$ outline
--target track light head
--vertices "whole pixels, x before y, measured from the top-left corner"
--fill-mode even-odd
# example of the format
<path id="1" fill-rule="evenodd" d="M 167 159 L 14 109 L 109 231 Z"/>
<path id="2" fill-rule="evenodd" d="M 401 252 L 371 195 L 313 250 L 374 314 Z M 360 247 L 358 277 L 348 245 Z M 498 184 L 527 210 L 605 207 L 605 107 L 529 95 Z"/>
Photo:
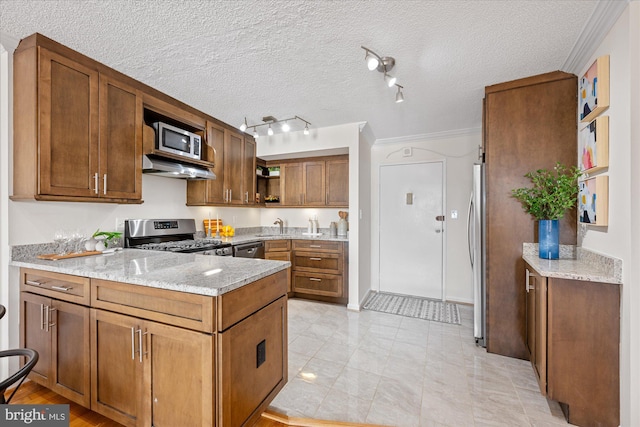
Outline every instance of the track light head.
<path id="1" fill-rule="evenodd" d="M 308 124 L 305 124 L 304 132 L 303 130 L 304 135 L 309 135 L 309 131 Z"/>
<path id="2" fill-rule="evenodd" d="M 271 129 L 271 124 L 269 124 L 267 133 L 268 133 L 269 136 L 273 136 L 274 132 L 272 128 Z"/>
<path id="3" fill-rule="evenodd" d="M 247 121 L 245 116 L 244 121 L 240 126 L 239 128 L 243 133 L 247 128 Z"/>
<path id="4" fill-rule="evenodd" d="M 398 88 L 395 101 L 396 103 L 400 103 L 404 101 L 404 97 L 401 89 L 404 88 L 396 83 L 397 88 Z"/>
<path id="5" fill-rule="evenodd" d="M 393 87 L 396 83 L 397 79 L 394 77 L 390 75 L 385 73 L 384 78 L 385 81 L 388 86 L 389 87 Z"/>
<path id="6" fill-rule="evenodd" d="M 371 52 L 367 50 L 366 53 L 365 60 L 367 64 L 368 70 L 372 71 L 378 68 L 380 62 Z"/>
<path id="7" fill-rule="evenodd" d="M 256 132 L 258 131 L 254 129 L 253 135 L 254 139 L 257 139 L 259 136 L 260 135 Z"/>
<path id="8" fill-rule="evenodd" d="M 289 132 L 290 128 L 289 123 L 285 121 L 282 125 L 282 127 L 281 127 L 283 132 Z"/>

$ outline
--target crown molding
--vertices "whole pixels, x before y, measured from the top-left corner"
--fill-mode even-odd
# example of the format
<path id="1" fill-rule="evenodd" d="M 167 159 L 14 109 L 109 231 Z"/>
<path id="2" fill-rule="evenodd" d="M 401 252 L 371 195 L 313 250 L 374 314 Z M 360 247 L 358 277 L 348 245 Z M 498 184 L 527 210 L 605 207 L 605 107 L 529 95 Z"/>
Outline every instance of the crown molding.
<path id="1" fill-rule="evenodd" d="M 375 140 L 375 145 L 379 145 L 399 143 L 416 142 L 423 142 L 443 139 L 471 135 L 481 133 L 482 128 L 468 128 L 466 129 L 462 129 L 447 131 L 425 134 L 421 134 L 408 136 L 379 139 Z"/>
<path id="2" fill-rule="evenodd" d="M 577 40 L 567 58 L 561 68 L 564 71 L 579 74 L 620 16 L 628 6 L 630 0 L 600 0 L 596 5 L 592 14 L 586 22 Z"/>

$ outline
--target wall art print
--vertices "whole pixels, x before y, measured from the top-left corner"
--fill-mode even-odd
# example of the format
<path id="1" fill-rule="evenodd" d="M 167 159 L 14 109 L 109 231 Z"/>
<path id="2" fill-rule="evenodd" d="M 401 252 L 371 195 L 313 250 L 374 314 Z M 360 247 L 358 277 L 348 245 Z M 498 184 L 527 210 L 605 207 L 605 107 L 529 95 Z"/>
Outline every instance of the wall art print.
<path id="1" fill-rule="evenodd" d="M 579 81 L 579 113 L 581 122 L 590 122 L 609 106 L 609 56 L 605 55 L 598 58 L 589 68 Z"/>
<path id="2" fill-rule="evenodd" d="M 604 226 L 608 225 L 608 176 L 605 175 L 587 179 L 579 182 L 578 207 L 578 214 L 580 223 L 588 224 L 598 226 Z"/>
<path id="3" fill-rule="evenodd" d="M 579 152 L 579 166 L 582 171 L 586 173 L 593 173 L 609 167 L 609 116 L 600 116 L 591 122 L 579 132 L 578 144 Z"/>

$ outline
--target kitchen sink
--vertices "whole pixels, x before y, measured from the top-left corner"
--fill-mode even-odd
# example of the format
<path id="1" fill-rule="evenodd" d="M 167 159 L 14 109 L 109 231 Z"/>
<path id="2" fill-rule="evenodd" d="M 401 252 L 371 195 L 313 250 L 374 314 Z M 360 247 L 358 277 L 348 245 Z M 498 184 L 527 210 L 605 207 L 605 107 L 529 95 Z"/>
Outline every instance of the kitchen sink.
<path id="1" fill-rule="evenodd" d="M 258 234 L 255 234 L 256 237 L 276 237 L 289 238 L 293 235 L 287 234 L 268 233 L 262 233 Z"/>

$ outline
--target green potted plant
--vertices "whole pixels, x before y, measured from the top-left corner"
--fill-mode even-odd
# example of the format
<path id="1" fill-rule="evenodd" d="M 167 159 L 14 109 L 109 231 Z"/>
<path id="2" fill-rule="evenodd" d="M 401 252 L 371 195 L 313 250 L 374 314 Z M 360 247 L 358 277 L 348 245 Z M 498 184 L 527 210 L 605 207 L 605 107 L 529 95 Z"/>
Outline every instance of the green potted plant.
<path id="1" fill-rule="evenodd" d="M 98 230 L 92 234 L 92 239 L 95 243 L 93 246 L 95 250 L 102 251 L 108 247 L 111 240 L 119 238 L 122 236 L 122 232 L 110 232 L 102 231 Z M 89 247 L 86 248 L 89 250 Z"/>
<path id="2" fill-rule="evenodd" d="M 575 207 L 577 201 L 578 181 L 582 173 L 577 166 L 567 167 L 558 162 L 552 171 L 545 169 L 539 169 L 534 172 L 530 172 L 524 175 L 531 180 L 533 187 L 516 188 L 512 190 L 512 196 L 521 202 L 524 210 L 539 221 L 539 257 L 546 259 L 559 259 L 559 235 L 558 220 L 563 217 L 567 210 Z"/>

